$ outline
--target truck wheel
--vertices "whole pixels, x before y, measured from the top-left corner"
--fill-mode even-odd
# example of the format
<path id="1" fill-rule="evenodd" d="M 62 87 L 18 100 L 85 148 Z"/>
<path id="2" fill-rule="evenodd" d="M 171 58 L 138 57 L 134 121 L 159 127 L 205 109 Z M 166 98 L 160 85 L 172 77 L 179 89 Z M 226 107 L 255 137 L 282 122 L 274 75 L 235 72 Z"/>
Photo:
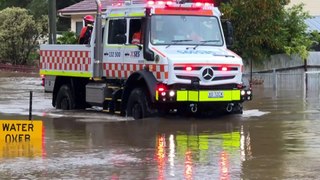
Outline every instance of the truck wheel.
<path id="1" fill-rule="evenodd" d="M 72 94 L 69 86 L 68 85 L 64 85 L 62 86 L 61 86 L 57 95 L 56 101 L 56 105 L 55 106 L 57 109 L 70 110 L 75 108 L 75 101 Z"/>
<path id="2" fill-rule="evenodd" d="M 129 97 L 127 108 L 127 114 L 128 116 L 132 116 L 135 119 L 141 119 L 149 116 L 151 113 L 149 106 L 149 102 L 147 99 L 147 97 L 145 91 L 141 88 L 136 88 L 134 89 L 133 89 Z"/>

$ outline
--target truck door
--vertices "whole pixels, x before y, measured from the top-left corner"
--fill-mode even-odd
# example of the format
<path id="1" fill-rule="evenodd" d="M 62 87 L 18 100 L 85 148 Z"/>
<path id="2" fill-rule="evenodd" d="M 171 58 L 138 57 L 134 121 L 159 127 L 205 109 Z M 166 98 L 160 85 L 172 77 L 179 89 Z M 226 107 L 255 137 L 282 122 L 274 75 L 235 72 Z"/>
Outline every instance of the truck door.
<path id="1" fill-rule="evenodd" d="M 143 54 L 142 49 L 142 41 L 144 32 L 142 31 L 143 19 L 139 18 L 130 18 L 132 19 L 128 19 L 129 29 L 129 35 L 128 40 L 129 38 L 129 44 L 126 45 L 124 49 L 124 65 L 128 67 L 132 67 L 132 66 L 140 64 L 144 64 Z M 129 68 L 131 74 L 134 70 L 135 71 L 140 69 L 134 68 Z M 143 67 L 141 66 L 135 66 L 138 67 Z"/>
<path id="2" fill-rule="evenodd" d="M 107 22 L 105 32 L 106 37 L 103 49 L 103 56 L 104 72 L 106 76 L 106 77 L 113 78 L 123 78 L 125 77 L 123 72 L 123 62 L 124 54 L 123 50 L 126 43 L 127 45 L 127 26 L 126 19 L 109 19 Z"/>

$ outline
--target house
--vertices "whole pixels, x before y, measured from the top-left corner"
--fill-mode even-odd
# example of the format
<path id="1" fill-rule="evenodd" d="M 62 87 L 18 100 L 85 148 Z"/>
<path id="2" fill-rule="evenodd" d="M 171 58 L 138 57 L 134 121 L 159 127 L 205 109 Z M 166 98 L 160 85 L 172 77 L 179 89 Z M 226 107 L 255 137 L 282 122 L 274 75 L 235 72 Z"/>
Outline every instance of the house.
<path id="1" fill-rule="evenodd" d="M 65 8 L 58 10 L 58 15 L 61 17 L 71 18 L 71 31 L 75 32 L 78 34 L 79 34 L 83 26 L 83 17 L 86 15 L 95 15 L 97 10 L 96 0 L 84 0 L 80 2 Z M 101 0 L 102 6 L 102 11 L 104 11 L 106 10 L 107 2 L 109 0 Z"/>
<path id="2" fill-rule="evenodd" d="M 290 7 L 297 4 L 303 3 L 305 11 L 309 12 L 309 13 L 312 17 L 308 19 L 305 20 L 305 22 L 308 26 L 308 31 L 315 31 L 315 30 L 320 32 L 320 5 L 319 0 L 290 0 L 290 4 L 287 6 Z"/>
<path id="3" fill-rule="evenodd" d="M 64 17 L 71 18 L 71 31 L 75 32 L 79 34 L 83 25 L 83 23 L 82 18 L 86 15 L 92 15 L 96 14 L 96 9 L 97 9 L 95 0 L 84 0 L 80 2 L 65 8 L 58 10 L 58 14 L 60 17 Z M 319 0 L 290 0 L 290 4 L 287 6 L 290 7 L 296 4 L 304 3 L 305 5 L 304 7 L 306 11 L 308 11 L 313 18 L 308 19 L 306 22 L 309 27 L 309 30 L 318 30 L 320 33 L 320 5 Z M 102 4 L 103 11 L 105 11 L 106 10 L 107 2 L 112 0 L 101 0 Z M 215 0 L 214 2 L 219 5 L 219 3 L 223 1 L 228 1 L 226 0 Z"/>
<path id="4" fill-rule="evenodd" d="M 320 16 L 320 4 L 319 0 L 290 0 L 290 2 L 288 6 L 290 7 L 297 4 L 303 3 L 304 4 L 304 8 L 306 12 L 307 10 L 311 16 Z"/>

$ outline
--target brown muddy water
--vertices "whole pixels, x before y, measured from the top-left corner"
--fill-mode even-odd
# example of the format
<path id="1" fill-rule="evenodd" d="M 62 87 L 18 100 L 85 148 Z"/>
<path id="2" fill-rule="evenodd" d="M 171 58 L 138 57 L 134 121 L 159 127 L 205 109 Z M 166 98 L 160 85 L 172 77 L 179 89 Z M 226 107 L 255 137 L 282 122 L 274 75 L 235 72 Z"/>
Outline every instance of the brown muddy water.
<path id="1" fill-rule="evenodd" d="M 254 87 L 254 100 L 244 104 L 244 114 L 202 118 L 174 116 L 158 117 L 136 121 L 129 118 L 91 111 L 63 111 L 55 110 L 51 105 L 51 95 L 43 92 L 43 87 L 39 86 L 42 80 L 38 77 L 11 77 L 0 77 L 0 119 L 28 119 L 28 107 L 29 91 L 33 90 L 33 119 L 41 119 L 44 123 L 45 135 L 43 141 L 32 145 L 8 144 L 0 144 L 0 179 L 189 179 L 287 179 L 320 179 L 320 117 L 319 92 L 309 92 L 305 93 L 301 90 L 287 89 L 278 89 L 277 91 L 259 86 Z"/>

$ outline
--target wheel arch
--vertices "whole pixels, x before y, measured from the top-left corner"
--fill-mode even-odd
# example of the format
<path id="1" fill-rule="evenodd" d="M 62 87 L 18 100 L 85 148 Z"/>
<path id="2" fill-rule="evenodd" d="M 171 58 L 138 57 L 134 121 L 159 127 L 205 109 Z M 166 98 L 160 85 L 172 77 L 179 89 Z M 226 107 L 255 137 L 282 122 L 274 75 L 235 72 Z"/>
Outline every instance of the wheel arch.
<path id="1" fill-rule="evenodd" d="M 83 99 L 77 98 L 74 97 L 79 97 L 79 93 L 81 97 L 85 98 L 85 86 L 89 81 L 89 79 L 85 78 L 70 77 L 58 76 L 57 75 L 55 82 L 53 91 L 52 102 L 53 107 L 55 107 L 55 106 L 57 95 L 61 86 L 65 85 L 69 85 L 70 87 L 71 92 L 75 99 L 77 105 L 80 103 L 82 103 L 78 101 L 83 101 Z M 77 91 L 74 90 L 77 89 Z"/>
<path id="2" fill-rule="evenodd" d="M 140 87 L 145 87 L 146 90 L 150 100 L 151 100 L 151 104 L 155 102 L 156 90 L 157 80 L 154 76 L 150 71 L 141 70 L 141 71 L 134 72 L 134 73 L 130 75 L 125 84 L 124 89 L 122 96 L 122 101 L 121 110 L 123 115 L 127 107 L 128 99 L 132 90 L 135 88 Z"/>

